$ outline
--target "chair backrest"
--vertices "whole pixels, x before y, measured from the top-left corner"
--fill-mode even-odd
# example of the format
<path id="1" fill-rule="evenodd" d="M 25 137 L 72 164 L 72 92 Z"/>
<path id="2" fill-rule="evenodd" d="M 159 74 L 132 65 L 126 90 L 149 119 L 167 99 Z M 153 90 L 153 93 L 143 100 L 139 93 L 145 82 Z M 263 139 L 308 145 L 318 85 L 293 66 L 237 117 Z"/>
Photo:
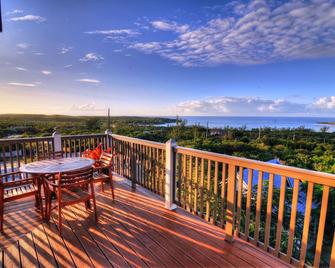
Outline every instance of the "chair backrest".
<path id="1" fill-rule="evenodd" d="M 100 164 L 101 164 L 105 166 L 112 166 L 113 156 L 114 155 L 104 152 L 101 155 L 99 160 Z"/>
<path id="2" fill-rule="evenodd" d="M 71 172 L 67 172 L 61 173 L 58 174 L 58 185 L 56 186 L 59 186 L 63 188 L 69 188 L 73 187 L 84 186 L 90 183 L 93 178 L 93 169 L 94 168 L 91 167 L 87 168 Z"/>
<path id="3" fill-rule="evenodd" d="M 28 180 L 32 181 L 32 178 L 27 175 L 29 174 L 22 173 L 18 171 L 16 171 L 14 172 L 0 174 L 0 183 L 2 183 L 5 185 L 7 184 L 12 185 L 14 181 L 15 183 L 16 184 L 20 184 L 22 181 L 22 184 L 24 184 L 28 182 Z"/>

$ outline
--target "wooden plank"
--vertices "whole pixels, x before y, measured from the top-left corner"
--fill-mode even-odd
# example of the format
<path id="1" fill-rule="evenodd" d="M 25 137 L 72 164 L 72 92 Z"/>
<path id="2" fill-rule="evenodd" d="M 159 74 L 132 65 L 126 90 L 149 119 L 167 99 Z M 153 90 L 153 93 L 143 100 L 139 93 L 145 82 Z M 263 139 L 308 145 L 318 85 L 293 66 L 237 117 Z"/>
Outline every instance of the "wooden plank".
<path id="1" fill-rule="evenodd" d="M 15 242 L 14 244 L 4 250 L 3 257 L 3 263 L 5 268 L 16 268 L 21 266 L 19 252 L 18 242 Z"/>
<path id="2" fill-rule="evenodd" d="M 293 193 L 292 200 L 291 214 L 290 221 L 288 245 L 287 253 L 286 257 L 286 261 L 290 263 L 292 255 L 293 247 L 293 242 L 295 231 L 296 222 L 297 206 L 298 202 L 299 186 L 299 179 L 294 179 Z"/>
<path id="3" fill-rule="evenodd" d="M 63 239 L 64 243 L 73 259 L 74 262 L 77 267 L 93 267 L 93 265 L 91 261 L 81 243 L 78 239 L 75 234 L 69 226 L 67 221 L 65 220 L 64 219 L 62 229 Z M 52 216 L 51 219 L 55 225 L 56 221 L 57 223 L 57 217 Z"/>
<path id="4" fill-rule="evenodd" d="M 31 233 L 27 233 L 27 234 L 21 237 L 19 241 L 20 253 L 21 263 L 23 268 L 38 267 L 38 261 L 35 249 L 33 240 L 32 235 Z"/>
<path id="5" fill-rule="evenodd" d="M 307 195 L 306 200 L 306 204 L 304 222 L 302 237 L 300 253 L 300 261 L 299 265 L 300 267 L 304 267 L 306 254 L 307 249 L 308 237 L 309 233 L 310 219 L 312 207 L 313 192 L 314 188 L 314 183 L 309 182 L 308 185 Z"/>
<path id="6" fill-rule="evenodd" d="M 32 235 L 35 246 L 36 252 L 38 259 L 40 267 L 53 267 L 57 266 L 53 253 L 48 240 L 45 233 L 42 225 L 39 225 L 38 227 L 33 230 Z"/>
<path id="7" fill-rule="evenodd" d="M 263 247 L 265 251 L 268 251 L 269 242 L 270 234 L 271 221 L 272 209 L 273 196 L 274 180 L 274 174 L 270 174 L 269 176 L 268 193 L 267 200 L 266 219 L 265 228 L 264 233 L 265 231 L 264 242 L 264 247 Z"/>
<path id="8" fill-rule="evenodd" d="M 75 265 L 71 256 L 61 236 L 59 236 L 57 227 L 56 226 L 52 220 L 51 222 L 47 224 L 43 224 L 44 231 L 47 236 L 50 246 L 53 250 L 54 255 L 57 263 L 60 267 L 71 267 Z"/>
<path id="9" fill-rule="evenodd" d="M 199 186 L 199 160 L 197 156 L 195 159 L 195 186 L 194 190 L 193 207 L 193 212 L 196 216 L 198 213 L 198 204 Z"/>
<path id="10" fill-rule="evenodd" d="M 321 205 L 319 222 L 317 236 L 315 252 L 313 266 L 315 267 L 319 267 L 322 250 L 324 231 L 326 219 L 328 204 L 329 190 L 329 186 L 324 186 L 323 189 L 322 201 Z"/>
<path id="11" fill-rule="evenodd" d="M 258 178 L 257 191 L 256 210 L 256 219 L 255 224 L 254 239 L 254 243 L 257 245 L 259 238 L 260 225 L 261 211 L 262 194 L 263 184 L 263 173 L 262 171 L 258 171 L 259 175 Z"/>
<path id="12" fill-rule="evenodd" d="M 277 226 L 276 237 L 275 250 L 274 252 L 275 256 L 279 256 L 280 246 L 281 242 L 282 230 L 283 220 L 284 206 L 285 202 L 286 182 L 287 178 L 283 176 L 281 178 L 280 195 L 279 204 L 278 217 Z"/>
<path id="13" fill-rule="evenodd" d="M 251 198 L 252 196 L 252 185 L 253 175 L 253 171 L 252 169 L 248 169 L 248 184 L 247 189 L 246 206 L 246 213 L 245 230 L 245 240 L 248 240 L 249 238 L 250 219 Z"/>
<path id="14" fill-rule="evenodd" d="M 71 208 L 67 209 L 64 209 L 62 214 L 65 222 L 66 220 L 68 224 L 85 250 L 90 259 L 93 264 L 94 267 L 107 267 L 111 265 L 111 264 L 107 259 L 102 253 L 95 242 L 93 241 L 92 240 L 86 228 L 83 228 L 81 224 L 77 220 L 77 216 L 73 215 L 70 209 Z"/>

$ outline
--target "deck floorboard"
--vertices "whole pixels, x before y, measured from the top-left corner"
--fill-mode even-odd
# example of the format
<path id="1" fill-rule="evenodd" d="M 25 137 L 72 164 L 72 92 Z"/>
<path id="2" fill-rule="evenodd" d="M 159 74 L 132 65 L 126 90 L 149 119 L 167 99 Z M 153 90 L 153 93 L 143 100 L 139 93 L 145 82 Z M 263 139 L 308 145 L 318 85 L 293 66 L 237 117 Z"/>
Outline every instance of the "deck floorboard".
<path id="1" fill-rule="evenodd" d="M 35 209 L 33 198 L 29 198 L 9 204 L 5 209 L 4 235 L 0 236 L 0 266 L 11 267 L 144 267 L 282 267 L 290 265 L 261 250 L 238 239 L 232 244 L 224 240 L 225 235 L 223 230 L 204 221 L 180 208 L 175 211 L 166 211 L 162 198 L 138 186 L 134 192 L 127 181 L 121 178 L 116 178 L 115 189 L 116 200 L 113 201 L 109 192 L 101 193 L 100 185 L 96 188 L 99 223 L 95 222 L 92 211 L 87 211 L 84 205 L 77 205 L 65 208 L 62 215 L 64 220 L 62 237 L 58 236 L 57 214 L 53 212 L 50 223 L 41 223 L 39 212 Z"/>

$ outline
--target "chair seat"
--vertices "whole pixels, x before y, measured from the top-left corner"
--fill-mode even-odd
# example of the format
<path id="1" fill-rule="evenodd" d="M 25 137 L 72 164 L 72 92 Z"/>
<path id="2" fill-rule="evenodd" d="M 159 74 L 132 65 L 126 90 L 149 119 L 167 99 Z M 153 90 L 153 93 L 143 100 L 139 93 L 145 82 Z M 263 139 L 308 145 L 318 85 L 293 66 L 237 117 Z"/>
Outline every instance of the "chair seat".
<path id="1" fill-rule="evenodd" d="M 88 199 L 90 198 L 90 194 L 86 191 L 79 187 L 74 187 L 76 188 L 65 189 L 67 188 L 62 189 L 62 198 L 61 202 L 64 203 L 69 203 L 74 202 L 80 200 Z"/>
<path id="2" fill-rule="evenodd" d="M 36 192 L 37 191 L 37 187 L 34 184 L 30 183 L 31 184 L 26 184 L 12 187 L 4 189 L 4 200 L 6 201 L 9 199 L 15 199 L 23 196 L 27 196 L 32 194 Z"/>
<path id="3" fill-rule="evenodd" d="M 96 182 L 108 180 L 110 179 L 109 176 L 103 173 L 96 173 L 93 175 L 93 179 L 95 183 Z"/>

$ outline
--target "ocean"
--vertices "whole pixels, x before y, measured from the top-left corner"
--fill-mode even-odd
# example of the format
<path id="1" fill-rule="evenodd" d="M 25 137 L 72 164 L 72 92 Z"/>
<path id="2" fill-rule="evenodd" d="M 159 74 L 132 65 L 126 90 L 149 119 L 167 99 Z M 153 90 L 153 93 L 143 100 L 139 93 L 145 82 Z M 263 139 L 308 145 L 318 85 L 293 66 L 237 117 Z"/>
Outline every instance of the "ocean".
<path id="1" fill-rule="evenodd" d="M 208 128 L 222 128 L 227 126 L 236 128 L 241 127 L 246 127 L 247 129 L 268 127 L 275 128 L 295 128 L 302 127 L 315 130 L 316 131 L 320 131 L 321 128 L 325 126 L 329 127 L 329 132 L 335 132 L 335 125 L 321 124 L 319 122 L 335 122 L 335 117 L 331 118 L 327 117 L 252 117 L 230 116 L 180 116 L 181 119 L 185 119 L 187 121 L 187 125 L 200 125 L 206 127 L 208 123 Z M 172 124 L 165 124 L 168 125 L 174 125 Z M 171 118 L 176 118 L 174 117 L 168 117 Z"/>

